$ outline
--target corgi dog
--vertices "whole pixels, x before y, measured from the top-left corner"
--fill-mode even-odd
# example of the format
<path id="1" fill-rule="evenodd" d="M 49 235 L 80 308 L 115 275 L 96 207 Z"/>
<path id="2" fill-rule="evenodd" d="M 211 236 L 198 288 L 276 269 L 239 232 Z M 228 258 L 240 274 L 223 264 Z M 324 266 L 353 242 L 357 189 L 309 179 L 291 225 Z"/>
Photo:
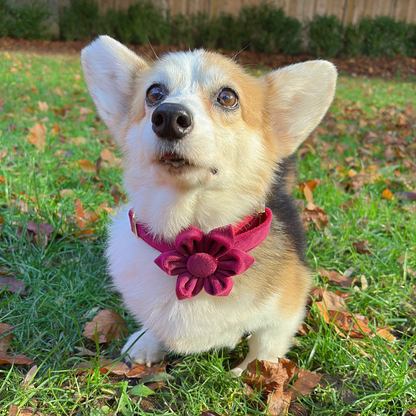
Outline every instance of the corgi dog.
<path id="1" fill-rule="evenodd" d="M 121 210 L 112 221 L 107 252 L 111 276 L 128 309 L 142 326 L 141 330 L 130 336 L 122 352 L 134 362 L 150 364 L 162 360 L 167 352 L 190 354 L 226 347 L 232 349 L 245 334 L 250 333 L 248 357 L 232 371 L 239 376 L 253 359 L 275 362 L 286 354 L 305 314 L 305 307 L 311 284 L 311 273 L 305 260 L 302 226 L 291 195 L 295 181 L 294 152 L 322 120 L 334 96 L 337 72 L 330 62 L 319 60 L 296 64 L 256 77 L 250 75 L 234 61 L 216 53 L 203 50 L 169 53 L 152 63 L 147 62 L 126 47 L 108 36 L 101 36 L 82 51 L 82 66 L 89 91 L 100 115 L 122 150 L 124 165 L 124 183 L 130 205 Z"/>

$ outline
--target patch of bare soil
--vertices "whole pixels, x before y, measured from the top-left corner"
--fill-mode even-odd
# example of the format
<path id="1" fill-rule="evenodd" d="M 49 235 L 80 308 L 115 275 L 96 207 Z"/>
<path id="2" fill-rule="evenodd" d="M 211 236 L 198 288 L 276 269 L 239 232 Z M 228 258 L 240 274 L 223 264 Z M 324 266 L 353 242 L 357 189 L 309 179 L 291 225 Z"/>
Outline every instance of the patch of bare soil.
<path id="1" fill-rule="evenodd" d="M 343 58 L 329 58 L 329 60 L 335 64 L 340 71 L 345 72 L 353 76 L 360 76 L 390 78 L 397 77 L 404 79 L 416 77 L 416 58 L 409 58 L 398 56 L 394 58 L 373 58 L 365 57 Z M 0 38 L 0 50 L 17 52 L 25 52 L 54 55 L 55 54 L 77 55 L 89 42 L 73 41 L 53 41 Z M 243 65 L 260 65 L 266 68 L 277 68 L 296 63 L 316 59 L 309 55 L 302 55 L 288 56 L 277 54 L 269 54 L 247 51 L 243 51 L 235 57 L 236 61 Z M 153 49 L 148 45 L 130 45 L 129 47 L 137 53 L 145 57 L 155 59 L 155 54 L 160 55 L 168 51 L 176 51 L 182 49 L 188 49 L 177 46 L 154 46 Z M 236 54 L 236 51 L 228 51 L 220 50 L 218 51 L 233 58 Z"/>

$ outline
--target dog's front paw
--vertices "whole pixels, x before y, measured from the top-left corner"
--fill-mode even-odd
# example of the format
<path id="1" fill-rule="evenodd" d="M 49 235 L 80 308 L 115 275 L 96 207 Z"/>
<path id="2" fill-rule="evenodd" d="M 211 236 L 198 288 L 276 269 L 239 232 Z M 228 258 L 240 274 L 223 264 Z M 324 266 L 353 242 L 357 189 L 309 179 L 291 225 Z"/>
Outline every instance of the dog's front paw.
<path id="1" fill-rule="evenodd" d="M 130 336 L 126 344 L 122 350 L 122 354 L 126 354 L 125 361 L 130 362 L 132 361 L 141 364 L 145 364 L 149 366 L 153 363 L 162 361 L 165 356 L 166 352 L 162 343 L 153 336 L 146 328 L 137 332 Z"/>

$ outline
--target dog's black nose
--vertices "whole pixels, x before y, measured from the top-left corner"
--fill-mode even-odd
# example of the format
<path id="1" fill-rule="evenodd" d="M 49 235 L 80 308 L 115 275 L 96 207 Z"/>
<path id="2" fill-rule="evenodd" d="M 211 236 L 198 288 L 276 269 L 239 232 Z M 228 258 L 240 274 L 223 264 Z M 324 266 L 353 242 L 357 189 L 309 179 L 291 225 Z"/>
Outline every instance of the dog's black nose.
<path id="1" fill-rule="evenodd" d="M 192 116 L 188 109 L 178 104 L 168 103 L 163 103 L 154 110 L 152 117 L 152 130 L 161 138 L 171 140 L 177 140 L 182 138 L 191 130 L 192 124 Z"/>

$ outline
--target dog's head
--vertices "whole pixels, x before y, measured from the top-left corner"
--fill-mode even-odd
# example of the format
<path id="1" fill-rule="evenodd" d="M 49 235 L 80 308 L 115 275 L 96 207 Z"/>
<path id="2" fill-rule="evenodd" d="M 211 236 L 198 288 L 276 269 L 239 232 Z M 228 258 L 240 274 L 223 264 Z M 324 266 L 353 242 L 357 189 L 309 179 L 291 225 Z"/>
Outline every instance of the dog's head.
<path id="1" fill-rule="evenodd" d="M 82 51 L 82 65 L 90 93 L 102 118 L 122 148 L 125 159 L 125 185 L 132 198 L 145 183 L 167 186 L 179 192 L 224 191 L 232 198 L 247 200 L 242 210 L 250 210 L 264 198 L 270 186 L 278 162 L 295 151 L 322 119 L 333 98 L 337 72 L 331 63 L 324 61 L 313 61 L 287 67 L 256 78 L 249 75 L 235 62 L 219 54 L 203 51 L 169 53 L 150 65 L 124 46 L 107 36 L 102 36 Z"/>

